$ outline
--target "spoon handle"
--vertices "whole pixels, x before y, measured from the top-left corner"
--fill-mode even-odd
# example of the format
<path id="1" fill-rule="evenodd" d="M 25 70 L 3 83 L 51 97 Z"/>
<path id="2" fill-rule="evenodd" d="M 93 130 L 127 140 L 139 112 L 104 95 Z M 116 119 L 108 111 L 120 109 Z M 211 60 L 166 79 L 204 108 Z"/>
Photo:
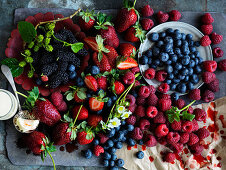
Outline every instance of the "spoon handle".
<path id="1" fill-rule="evenodd" d="M 15 84 L 11 71 L 8 66 L 4 65 L 2 65 L 1 68 L 2 72 L 5 76 L 9 82 L 15 94 L 16 98 L 18 102 L 18 107 L 19 111 L 21 111 L 21 107 L 19 99 L 16 88 Z"/>

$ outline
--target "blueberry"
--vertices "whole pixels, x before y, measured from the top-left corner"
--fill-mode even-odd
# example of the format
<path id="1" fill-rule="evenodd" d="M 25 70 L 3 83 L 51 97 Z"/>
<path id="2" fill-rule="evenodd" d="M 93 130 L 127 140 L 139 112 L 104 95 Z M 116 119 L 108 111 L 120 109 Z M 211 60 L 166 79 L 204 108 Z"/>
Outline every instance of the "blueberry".
<path id="1" fill-rule="evenodd" d="M 115 165 L 115 161 L 111 160 L 109 162 L 109 166 L 112 167 L 116 166 Z"/>
<path id="2" fill-rule="evenodd" d="M 194 41 L 192 40 L 191 39 L 188 43 L 190 47 L 193 46 L 194 46 Z"/>
<path id="3" fill-rule="evenodd" d="M 175 32 L 174 30 L 174 39 L 178 40 L 182 39 L 180 38 L 182 37 L 180 32 Z M 178 29 L 178 31 L 179 31 L 179 30 Z"/>
<path id="4" fill-rule="evenodd" d="M 37 78 L 36 80 L 36 84 L 39 85 L 43 84 L 42 83 L 42 82 L 41 78 Z"/>
<path id="5" fill-rule="evenodd" d="M 103 157 L 106 161 L 107 160 L 111 159 L 111 154 L 105 151 L 103 155 Z"/>
<path id="6" fill-rule="evenodd" d="M 170 86 L 170 90 L 175 90 L 176 88 L 176 84 L 171 83 Z"/>
<path id="7" fill-rule="evenodd" d="M 112 140 L 114 143 L 118 142 L 118 139 L 116 138 L 112 138 Z"/>
<path id="8" fill-rule="evenodd" d="M 99 140 L 98 139 L 94 139 L 93 142 L 94 145 L 99 145 Z"/>
<path id="9" fill-rule="evenodd" d="M 160 49 L 158 47 L 154 46 L 152 50 L 153 56 L 157 56 L 156 57 L 160 54 Z"/>
<path id="10" fill-rule="evenodd" d="M 113 95 L 115 96 L 111 96 L 112 101 L 115 102 L 117 100 L 117 96 Z"/>
<path id="11" fill-rule="evenodd" d="M 175 54 L 179 55 L 180 53 L 181 55 L 181 51 L 180 48 L 175 48 L 174 50 Z"/>
<path id="12" fill-rule="evenodd" d="M 92 157 L 92 151 L 89 149 L 85 150 L 82 150 L 82 155 L 87 159 L 93 158 Z"/>
<path id="13" fill-rule="evenodd" d="M 116 161 L 116 165 L 119 167 L 123 167 L 124 163 L 124 160 L 122 159 L 117 159 Z"/>
<path id="14" fill-rule="evenodd" d="M 94 65 L 94 66 L 91 67 L 91 73 L 92 75 L 96 75 L 100 73 L 100 71 L 99 67 Z"/>
<path id="15" fill-rule="evenodd" d="M 177 54 L 178 58 L 182 59 L 184 56 L 183 54 Z"/>
<path id="16" fill-rule="evenodd" d="M 117 155 L 115 154 L 111 154 L 111 160 L 115 161 L 117 159 Z"/>
<path id="17" fill-rule="evenodd" d="M 115 148 L 120 149 L 123 147 L 122 142 L 116 142 L 115 144 Z"/>
<path id="18" fill-rule="evenodd" d="M 106 105 L 108 107 L 111 107 L 113 103 L 111 98 L 108 98 L 108 102 L 107 100 Z"/>
<path id="19" fill-rule="evenodd" d="M 185 45 L 183 45 L 181 49 L 182 49 L 182 53 L 186 55 L 190 53 L 189 47 Z"/>
<path id="20" fill-rule="evenodd" d="M 166 68 L 166 72 L 168 73 L 172 73 L 173 71 L 173 67 L 171 65 L 167 65 Z"/>
<path id="21" fill-rule="evenodd" d="M 143 140 L 139 140 L 138 143 L 139 145 L 143 145 L 144 143 L 144 141 Z"/>
<path id="22" fill-rule="evenodd" d="M 108 139 L 106 143 L 107 146 L 109 147 L 113 147 L 114 146 L 114 142 L 110 139 Z"/>
<path id="23" fill-rule="evenodd" d="M 110 149 L 109 148 L 109 147 L 105 145 L 103 146 L 104 150 Z"/>
<path id="24" fill-rule="evenodd" d="M 76 77 L 75 82 L 75 84 L 79 87 L 80 87 L 84 86 L 84 82 L 82 78 L 80 77 Z"/>
<path id="25" fill-rule="evenodd" d="M 194 67 L 195 72 L 198 74 L 199 74 L 203 71 L 202 70 L 201 66 L 197 65 Z"/>
<path id="26" fill-rule="evenodd" d="M 176 75 L 179 73 L 179 70 L 174 69 L 173 74 Z"/>
<path id="27" fill-rule="evenodd" d="M 77 75 L 78 74 L 74 71 L 75 72 L 69 72 L 69 78 L 71 79 L 75 79 Z"/>
<path id="28" fill-rule="evenodd" d="M 126 123 L 125 119 L 124 121 L 121 121 L 121 125 L 125 125 Z"/>
<path id="29" fill-rule="evenodd" d="M 140 151 L 139 150 L 136 154 L 136 155 L 138 159 L 143 159 L 144 157 L 144 152 Z"/>
<path id="30" fill-rule="evenodd" d="M 149 39 L 154 42 L 157 42 L 159 39 L 159 34 L 155 32 L 154 32 L 150 34 Z"/>
<path id="31" fill-rule="evenodd" d="M 173 81 L 175 84 L 179 83 L 180 81 L 180 79 L 174 78 Z"/>
<path id="32" fill-rule="evenodd" d="M 194 59 L 195 57 L 195 55 L 193 54 L 191 54 L 189 55 L 191 59 Z"/>
<path id="33" fill-rule="evenodd" d="M 135 141 L 131 138 L 129 138 L 127 142 L 128 145 L 130 146 L 134 146 L 135 145 Z"/>
<path id="34" fill-rule="evenodd" d="M 146 56 L 148 57 L 152 57 L 152 50 L 150 49 L 146 51 Z"/>
<path id="35" fill-rule="evenodd" d="M 188 66 L 191 68 L 193 68 L 195 65 L 195 61 L 194 60 L 190 60 L 190 62 Z"/>
<path id="36" fill-rule="evenodd" d="M 164 38 L 164 42 L 168 44 L 172 44 L 173 42 L 173 41 L 172 37 L 168 36 Z"/>
<path id="37" fill-rule="evenodd" d="M 75 66 L 73 64 L 69 64 L 68 69 L 70 72 L 74 72 L 75 70 Z"/>
<path id="38" fill-rule="evenodd" d="M 172 60 L 167 60 L 166 63 L 168 65 L 172 64 Z"/>
<path id="39" fill-rule="evenodd" d="M 186 68 L 185 68 L 181 70 L 181 74 L 184 76 L 188 74 L 189 72 L 190 71 Z"/>
<path id="40" fill-rule="evenodd" d="M 108 150 L 110 154 L 115 154 L 116 152 L 116 148 L 112 147 L 108 149 Z"/>
<path id="41" fill-rule="evenodd" d="M 188 40 L 192 40 L 193 36 L 194 35 L 188 34 L 186 36 L 187 41 Z"/>
<path id="42" fill-rule="evenodd" d="M 170 73 L 169 75 L 168 73 L 168 79 L 172 79 L 171 80 L 174 78 L 174 74 Z"/>
<path id="43" fill-rule="evenodd" d="M 160 55 L 160 60 L 164 62 L 165 62 L 169 59 L 169 55 L 167 53 L 161 52 Z"/>
<path id="44" fill-rule="evenodd" d="M 183 81 L 186 82 L 190 81 L 189 80 L 189 77 L 190 76 L 186 75 Z"/>
<path id="45" fill-rule="evenodd" d="M 155 59 L 154 61 L 153 59 L 153 64 L 157 66 L 160 64 L 160 60 L 159 59 Z"/>
<path id="46" fill-rule="evenodd" d="M 203 62 L 203 58 L 202 57 L 198 57 L 199 61 L 199 64 L 202 64 Z"/>
<path id="47" fill-rule="evenodd" d="M 164 64 L 161 60 L 158 66 L 161 67 L 165 66 L 164 65 Z"/>
<path id="48" fill-rule="evenodd" d="M 170 83 L 171 85 L 172 80 L 168 79 L 166 79 L 165 82 L 166 83 L 169 85 Z"/>
<path id="49" fill-rule="evenodd" d="M 119 141 L 123 141 L 122 140 L 124 136 L 124 133 L 121 131 L 119 131 L 116 135 L 116 139 L 117 137 Z"/>
<path id="50" fill-rule="evenodd" d="M 185 77 L 185 75 L 183 75 L 179 74 L 177 77 L 178 79 L 183 80 Z"/>
<path id="51" fill-rule="evenodd" d="M 188 47 L 188 42 L 184 40 L 182 41 L 182 45 Z"/>
<path id="52" fill-rule="evenodd" d="M 103 166 L 108 167 L 109 165 L 109 160 L 105 160 L 107 159 L 103 160 Z"/>
<path id="53" fill-rule="evenodd" d="M 119 131 L 121 127 L 122 126 L 117 126 L 119 127 L 115 127 L 115 131 Z"/>
<path id="54" fill-rule="evenodd" d="M 196 47 L 192 46 L 190 48 L 190 52 L 192 53 L 196 51 Z"/>
<path id="55" fill-rule="evenodd" d="M 157 65 L 156 64 L 152 64 L 151 63 L 150 68 L 156 69 L 157 67 Z"/>
<path id="56" fill-rule="evenodd" d="M 128 125 L 127 126 L 127 130 L 129 131 L 133 131 L 134 127 L 134 126 L 130 124 Z"/>
<path id="57" fill-rule="evenodd" d="M 196 57 L 200 57 L 200 52 L 199 51 L 195 51 L 194 54 Z"/>
<path id="58" fill-rule="evenodd" d="M 115 134 L 115 129 L 112 129 L 108 131 L 106 135 L 108 135 L 106 136 L 110 138 L 113 137 Z"/>
<path id="59" fill-rule="evenodd" d="M 160 34 L 159 32 L 159 37 L 162 38 L 163 38 L 167 35 L 166 34 L 165 32 L 161 32 Z"/>
<path id="60" fill-rule="evenodd" d="M 92 95 L 89 93 L 86 94 L 87 99 L 91 97 Z"/>
<path id="61" fill-rule="evenodd" d="M 124 136 L 123 137 L 121 141 L 124 142 L 128 139 Z"/>
<path id="62" fill-rule="evenodd" d="M 164 43 L 163 41 L 158 41 L 156 44 L 156 46 L 160 48 L 161 47 L 165 44 Z"/>
<path id="63" fill-rule="evenodd" d="M 122 131 L 124 134 L 125 137 L 128 133 L 128 130 L 124 129 Z"/>
<path id="64" fill-rule="evenodd" d="M 172 50 L 173 46 L 173 44 L 172 43 L 168 43 L 164 45 L 163 50 L 168 53 Z"/>
<path id="65" fill-rule="evenodd" d="M 174 40 L 174 44 L 176 47 L 180 47 L 182 45 L 182 41 L 180 40 L 176 40 L 175 42 Z"/>
<path id="66" fill-rule="evenodd" d="M 169 35 L 173 34 L 174 30 L 172 28 L 168 28 L 166 31 L 167 34 Z"/>
<path id="67" fill-rule="evenodd" d="M 137 92 L 134 90 L 130 93 L 136 98 L 138 97 L 138 96 Z"/>
<path id="68" fill-rule="evenodd" d="M 193 90 L 194 88 L 194 84 L 192 82 L 188 82 L 187 85 L 188 90 Z"/>
<path id="69" fill-rule="evenodd" d="M 149 65 L 152 64 L 152 58 L 150 58 L 152 57 L 148 58 L 148 63 Z"/>
<path id="70" fill-rule="evenodd" d="M 118 170 L 118 167 L 114 166 L 109 168 L 111 169 L 109 170 Z"/>
<path id="71" fill-rule="evenodd" d="M 104 110 L 100 110 L 95 113 L 99 115 L 103 112 L 103 111 Z"/>
<path id="72" fill-rule="evenodd" d="M 175 92 L 171 94 L 171 99 L 173 99 L 175 101 L 179 99 L 179 93 Z"/>
<path id="73" fill-rule="evenodd" d="M 184 40 L 186 39 L 186 35 L 183 33 L 181 33 L 181 39 Z"/>
<path id="74" fill-rule="evenodd" d="M 171 59 L 173 63 L 176 63 L 178 58 L 176 54 L 172 55 L 170 55 L 170 59 Z"/>
<path id="75" fill-rule="evenodd" d="M 195 41 L 194 44 L 197 48 L 198 47 L 200 46 L 200 42 L 199 41 Z"/>
<path id="76" fill-rule="evenodd" d="M 190 81 L 195 84 L 197 84 L 199 81 L 199 76 L 198 78 L 197 74 L 194 74 L 190 76 Z"/>
<path id="77" fill-rule="evenodd" d="M 190 61 L 190 58 L 187 54 L 181 61 L 182 64 L 184 65 L 188 65 Z"/>
<path id="78" fill-rule="evenodd" d="M 141 60 L 139 60 L 141 65 L 145 65 L 148 64 L 148 57 L 146 55 L 142 55 L 140 59 Z"/>
<path id="79" fill-rule="evenodd" d="M 177 85 L 177 91 L 181 93 L 185 93 L 187 89 L 187 88 L 185 83 L 181 83 Z"/>
<path id="80" fill-rule="evenodd" d="M 181 70 L 182 69 L 182 65 L 180 63 L 176 63 L 174 68 L 177 70 Z"/>
<path id="81" fill-rule="evenodd" d="M 168 53 L 169 55 L 173 55 L 174 54 L 173 47 Z"/>
<path id="82" fill-rule="evenodd" d="M 198 65 L 199 64 L 199 60 L 200 59 L 196 58 L 193 60 L 195 61 L 195 65 Z"/>

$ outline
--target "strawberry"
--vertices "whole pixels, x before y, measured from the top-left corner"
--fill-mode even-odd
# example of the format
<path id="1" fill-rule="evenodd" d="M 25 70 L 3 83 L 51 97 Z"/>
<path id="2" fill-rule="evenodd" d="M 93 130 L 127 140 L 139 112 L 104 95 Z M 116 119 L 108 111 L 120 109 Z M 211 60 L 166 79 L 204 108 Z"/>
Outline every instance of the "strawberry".
<path id="1" fill-rule="evenodd" d="M 71 142 L 71 137 L 70 139 L 72 132 L 70 132 L 72 131 L 68 132 L 69 127 L 69 123 L 62 122 L 60 123 L 53 129 L 52 136 L 54 143 L 54 145 L 64 145 L 70 142 Z"/>
<path id="2" fill-rule="evenodd" d="M 105 45 L 105 49 L 106 47 L 109 51 L 109 52 L 104 54 L 107 56 L 109 63 L 113 69 L 114 68 L 116 67 L 116 60 L 118 56 L 118 54 L 114 47 L 107 45 Z"/>
<path id="3" fill-rule="evenodd" d="M 136 53 L 136 49 L 135 46 L 131 45 L 133 44 L 127 43 L 121 43 L 119 47 L 119 50 L 121 55 L 126 57 L 130 57 L 130 56 L 134 57 Z"/>
<path id="4" fill-rule="evenodd" d="M 80 18 L 79 16 L 79 24 L 81 28 L 83 31 L 87 31 L 91 29 L 94 25 L 95 24 L 95 20 L 94 15 L 95 17 L 94 11 L 89 12 L 87 9 L 85 13 L 85 11 L 81 11 L 79 14 Z"/>
<path id="5" fill-rule="evenodd" d="M 100 76 L 102 77 L 97 77 L 96 81 L 97 79 L 97 83 L 100 90 L 101 89 L 105 91 L 106 91 L 107 87 L 107 78 L 104 76 Z"/>
<path id="6" fill-rule="evenodd" d="M 102 110 L 104 106 L 104 102 L 107 102 L 108 100 L 108 98 L 104 98 L 105 94 L 106 93 L 102 90 L 101 90 L 98 92 L 98 96 L 94 96 L 89 98 L 89 104 L 90 110 L 95 111 L 97 111 Z"/>
<path id="7" fill-rule="evenodd" d="M 115 24 L 116 31 L 120 33 L 123 32 L 128 29 L 128 28 L 136 23 L 138 16 L 137 17 L 138 12 L 136 11 L 134 7 L 136 2 L 136 0 L 135 0 L 133 4 L 132 3 L 131 1 L 127 0 L 125 0 L 124 3 L 124 8 L 121 9 L 118 13 L 116 17 Z"/>
<path id="8" fill-rule="evenodd" d="M 125 89 L 124 85 L 119 81 L 116 80 L 111 87 L 112 91 L 117 95 L 119 95 L 123 93 Z"/>
<path id="9" fill-rule="evenodd" d="M 41 79 L 43 82 L 47 82 L 48 80 L 48 76 L 44 75 L 43 76 L 42 74 Z"/>
<path id="10" fill-rule="evenodd" d="M 110 71 L 112 68 L 110 64 L 106 55 L 104 54 L 102 54 L 102 58 L 101 61 L 99 61 L 97 52 L 94 52 L 93 55 L 93 60 L 95 64 L 99 67 L 101 72 Z"/>
<path id="11" fill-rule="evenodd" d="M 96 127 L 99 123 L 102 119 L 103 121 L 103 119 L 101 115 L 89 115 L 88 120 L 87 119 L 88 125 L 89 125 L 93 127 Z"/>
<path id="12" fill-rule="evenodd" d="M 89 75 L 87 75 L 84 80 L 85 83 L 88 88 L 93 91 L 96 92 L 98 88 L 98 85 L 96 80 L 93 76 Z"/>
<path id="13" fill-rule="evenodd" d="M 146 31 L 142 30 L 141 26 L 138 24 L 137 24 L 133 26 L 128 29 L 125 34 L 124 39 L 127 41 L 133 42 L 137 42 L 139 41 L 144 42 L 142 41 L 146 38 L 145 33 L 146 35 Z"/>
<path id="14" fill-rule="evenodd" d="M 84 106 L 80 107 L 82 106 L 80 105 L 78 105 L 74 107 L 72 111 L 72 117 L 75 119 L 77 116 L 77 120 L 83 120 L 88 118 L 88 111 Z M 82 108 L 81 109 L 79 108 L 81 107 Z M 78 116 L 78 112 L 79 112 L 79 114 Z M 78 111 L 80 110 L 80 111 L 81 112 Z"/>
<path id="15" fill-rule="evenodd" d="M 78 132 L 77 137 L 77 141 L 80 145 L 84 145 L 88 144 L 92 142 L 94 138 L 94 133 L 93 135 L 92 131 L 87 131 L 87 133 L 84 129 L 84 131 Z"/>
<path id="16" fill-rule="evenodd" d="M 74 88 L 73 95 L 74 93 L 74 98 L 75 102 L 80 103 L 84 102 L 87 96 L 86 95 L 86 88 L 83 88 L 74 86 L 70 86 L 73 90 Z"/>
<path id="17" fill-rule="evenodd" d="M 98 45 L 96 41 L 96 38 L 94 37 L 87 37 L 82 40 L 84 41 L 87 46 L 88 44 L 88 47 L 92 49 L 94 51 L 99 52 L 98 49 Z"/>
<path id="18" fill-rule="evenodd" d="M 117 68 L 121 70 L 124 70 L 129 69 L 135 67 L 139 66 L 138 65 L 138 64 L 135 59 L 134 59 L 130 57 L 121 57 L 117 59 Z"/>

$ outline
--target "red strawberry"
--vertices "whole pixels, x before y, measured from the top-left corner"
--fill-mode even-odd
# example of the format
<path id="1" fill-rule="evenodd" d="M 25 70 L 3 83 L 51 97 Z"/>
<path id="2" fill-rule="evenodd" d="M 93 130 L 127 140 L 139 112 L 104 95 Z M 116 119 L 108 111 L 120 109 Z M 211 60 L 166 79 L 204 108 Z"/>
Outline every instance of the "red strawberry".
<path id="1" fill-rule="evenodd" d="M 113 69 L 114 68 L 116 67 L 116 60 L 118 56 L 118 54 L 114 47 L 113 47 L 109 45 L 105 45 L 105 49 L 106 47 L 109 51 L 109 52 L 104 54 L 107 56 L 109 63 Z"/>
<path id="2" fill-rule="evenodd" d="M 99 61 L 97 52 L 94 52 L 93 55 L 93 60 L 95 64 L 99 67 L 101 72 L 110 71 L 112 68 L 108 60 L 108 59 L 105 54 L 102 53 L 102 59 Z"/>
<path id="3" fill-rule="evenodd" d="M 72 115 L 75 120 L 76 116 L 78 121 L 79 120 L 83 120 L 88 118 L 88 111 L 83 105 L 82 108 L 81 105 L 77 105 L 79 106 L 75 106 L 72 111 Z M 78 117 L 77 117 L 78 111 L 79 112 L 79 113 Z M 81 106 L 81 110 L 80 109 L 80 108 Z M 79 109 L 80 111 L 80 113 L 79 111 Z"/>
<path id="4" fill-rule="evenodd" d="M 92 11 L 93 12 L 89 12 L 88 9 L 85 13 L 85 11 L 81 11 L 79 14 L 80 18 L 79 16 L 79 24 L 81 28 L 83 31 L 87 31 L 93 27 L 95 23 L 94 12 Z"/>
<path id="5" fill-rule="evenodd" d="M 80 145 L 84 145 L 88 144 L 92 142 L 94 138 L 93 133 L 91 131 L 85 132 L 87 131 L 81 131 L 83 132 L 78 132 L 77 137 L 77 141 Z"/>
<path id="6" fill-rule="evenodd" d="M 66 123 L 62 122 L 60 123 L 53 129 L 52 136 L 54 143 L 54 145 L 64 145 L 70 142 L 71 142 L 71 138 L 70 138 L 72 133 L 71 131 L 69 132 L 66 131 L 69 129 L 69 123 Z"/>
<path id="7" fill-rule="evenodd" d="M 123 70 L 130 69 L 131 68 L 139 66 L 138 65 L 138 64 L 135 59 L 134 59 L 130 57 L 120 57 L 117 61 L 117 68 L 121 70 Z"/>
<path id="8" fill-rule="evenodd" d="M 168 21 L 169 17 L 169 15 L 168 14 L 161 11 L 160 10 L 157 14 L 157 19 L 159 23 L 163 23 L 167 21 Z"/>
<path id="9" fill-rule="evenodd" d="M 119 50 L 121 55 L 126 57 L 130 57 L 130 56 L 134 57 L 136 53 L 136 47 L 129 43 L 121 43 L 119 47 Z"/>
<path id="10" fill-rule="evenodd" d="M 90 97 L 89 100 L 89 106 L 92 111 L 98 111 L 103 109 L 104 103 L 105 102 L 101 101 L 94 97 Z"/>
<path id="11" fill-rule="evenodd" d="M 103 119 L 101 115 L 89 115 L 88 120 L 87 119 L 88 125 L 89 125 L 93 127 L 96 127 L 99 123 L 102 119 L 103 121 Z"/>
<path id="12" fill-rule="evenodd" d="M 128 29 L 125 34 L 124 39 L 127 41 L 133 42 L 137 42 L 139 41 L 143 42 L 144 38 L 145 40 L 145 35 L 146 31 L 142 30 L 143 29 L 139 26 L 141 25 L 137 25 L 137 24 L 133 26 Z"/>
<path id="13" fill-rule="evenodd" d="M 104 76 L 100 76 L 102 77 L 97 77 L 96 81 L 97 80 L 98 87 L 103 90 L 106 91 L 107 89 L 107 78 Z"/>
<path id="14" fill-rule="evenodd" d="M 96 43 L 96 38 L 94 37 L 87 37 L 82 40 L 88 45 L 89 49 L 90 47 L 93 51 L 98 52 L 99 52 L 98 47 L 99 49 L 97 42 Z"/>
<path id="15" fill-rule="evenodd" d="M 59 106 L 63 101 L 63 96 L 60 91 L 56 91 L 51 94 L 51 99 L 52 103 L 56 106 Z"/>
<path id="16" fill-rule="evenodd" d="M 135 9 L 134 10 L 135 2 L 132 7 L 131 5 L 131 1 L 127 1 L 129 0 L 125 1 L 124 8 L 123 8 L 118 12 L 115 22 L 115 27 L 117 31 L 118 32 L 120 33 L 125 31 L 126 30 L 131 26 L 137 21 L 137 16 L 136 12 L 137 13 Z"/>
<path id="17" fill-rule="evenodd" d="M 86 88 L 83 88 L 75 87 L 74 94 L 74 98 L 75 102 L 80 103 L 84 102 L 86 98 Z"/>
<path id="18" fill-rule="evenodd" d="M 125 89 L 124 85 L 119 81 L 116 80 L 113 84 L 112 88 L 113 92 L 117 95 L 119 95 L 123 93 Z"/>
<path id="19" fill-rule="evenodd" d="M 95 92 L 97 91 L 98 87 L 96 79 L 92 76 L 91 75 L 87 75 L 84 80 L 85 83 L 87 87 L 91 90 Z"/>

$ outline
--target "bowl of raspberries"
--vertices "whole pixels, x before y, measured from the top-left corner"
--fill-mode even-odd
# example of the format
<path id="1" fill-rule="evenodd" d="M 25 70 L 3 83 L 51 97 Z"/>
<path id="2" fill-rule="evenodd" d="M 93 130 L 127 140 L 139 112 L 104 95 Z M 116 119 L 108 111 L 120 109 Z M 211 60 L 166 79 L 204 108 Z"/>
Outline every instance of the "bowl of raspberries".
<path id="1" fill-rule="evenodd" d="M 159 25 L 150 30 L 147 34 L 146 40 L 140 45 L 139 52 L 139 64 L 140 70 L 144 78 L 149 85 L 153 85 L 155 87 L 161 92 L 170 94 L 176 92 L 181 95 L 185 94 L 191 90 L 201 87 L 203 83 L 201 76 L 203 71 L 202 66 L 203 61 L 209 60 L 213 60 L 212 51 L 210 46 L 200 46 L 199 40 L 204 36 L 198 29 L 191 25 L 186 23 L 180 22 L 168 22 Z"/>

